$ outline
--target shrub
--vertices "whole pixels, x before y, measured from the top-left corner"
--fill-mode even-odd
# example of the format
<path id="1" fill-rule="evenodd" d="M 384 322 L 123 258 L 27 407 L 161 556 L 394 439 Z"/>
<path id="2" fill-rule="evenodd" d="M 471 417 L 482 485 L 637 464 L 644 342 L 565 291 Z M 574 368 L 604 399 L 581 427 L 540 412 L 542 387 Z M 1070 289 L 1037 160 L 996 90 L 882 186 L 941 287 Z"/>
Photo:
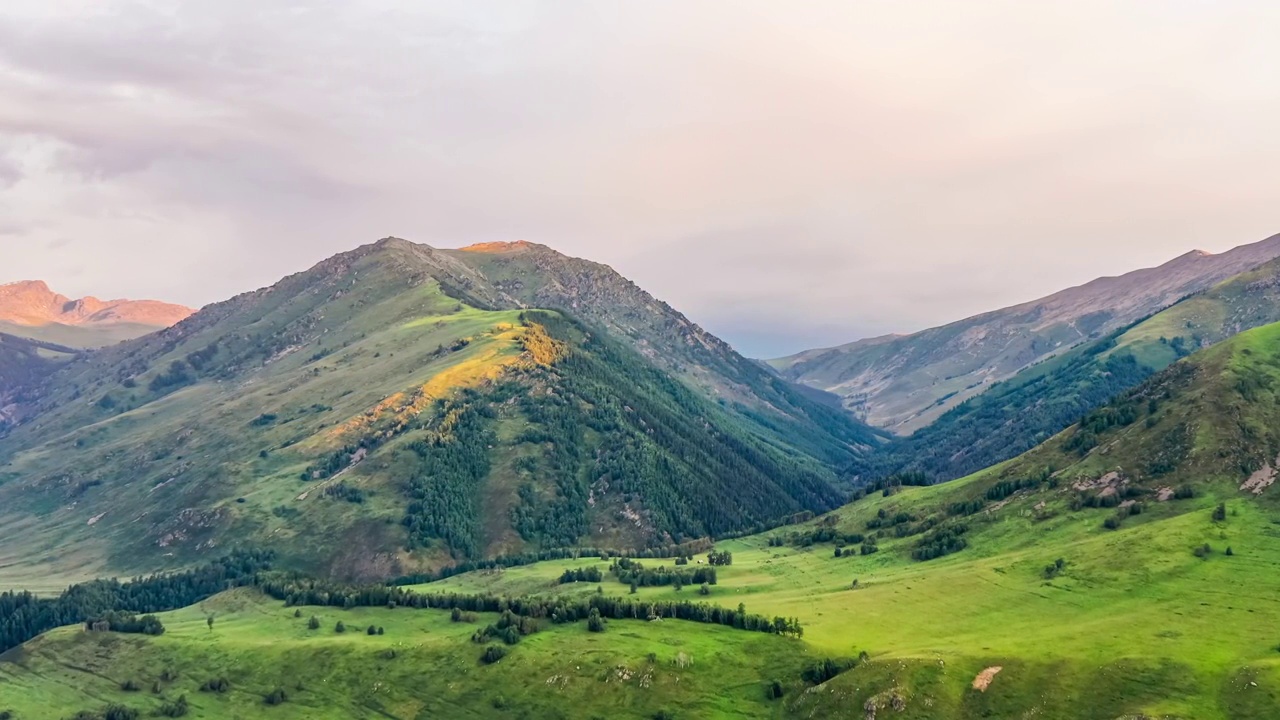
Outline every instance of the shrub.
<path id="1" fill-rule="evenodd" d="M 784 696 L 784 689 L 781 683 L 777 680 L 772 680 L 766 687 L 766 698 L 770 700 L 775 700 Z"/>
<path id="2" fill-rule="evenodd" d="M 282 688 L 278 687 L 263 697 L 266 705 L 278 705 L 283 704 L 287 699 L 286 691 Z"/>
<path id="3" fill-rule="evenodd" d="M 142 689 L 139 683 L 133 679 L 128 679 L 121 683 L 120 687 L 122 691 L 129 692 L 137 692 Z"/>
<path id="4" fill-rule="evenodd" d="M 467 612 L 455 607 L 451 613 L 451 620 L 454 622 L 460 622 L 473 623 L 477 621 L 477 615 L 471 612 Z"/>
<path id="5" fill-rule="evenodd" d="M 225 677 L 218 677 L 204 682 L 200 687 L 200 691 L 205 692 L 212 692 L 220 694 L 225 693 L 230 690 L 231 684 Z"/>
<path id="6" fill-rule="evenodd" d="M 802 671 L 802 679 L 812 685 L 819 685 L 854 667 L 857 663 L 853 660 L 848 658 L 836 659 L 828 658 L 811 664 Z"/>
<path id="7" fill-rule="evenodd" d="M 507 648 L 501 645 L 490 645 L 485 651 L 481 657 L 481 661 L 486 664 L 493 664 L 505 657 L 508 651 Z"/>
<path id="8" fill-rule="evenodd" d="M 139 717 L 139 711 L 135 709 L 125 706 L 116 704 L 111 704 L 106 707 L 101 716 L 103 720 L 137 720 Z"/>
<path id="9" fill-rule="evenodd" d="M 321 624 L 319 618 L 313 615 L 308 622 L 308 629 L 313 630 L 319 629 Z"/>
<path id="10" fill-rule="evenodd" d="M 1212 551 L 1211 547 L 1207 542 L 1201 546 L 1197 547 L 1193 552 L 1195 556 L 1203 559 L 1210 555 Z"/>
<path id="11" fill-rule="evenodd" d="M 188 703 L 185 695 L 181 695 L 176 701 L 163 704 L 157 712 L 160 716 L 173 718 L 182 717 L 188 714 Z"/>
<path id="12" fill-rule="evenodd" d="M 341 620 L 338 620 L 335 626 L 335 633 L 345 633 L 346 629 L 345 623 Z"/>

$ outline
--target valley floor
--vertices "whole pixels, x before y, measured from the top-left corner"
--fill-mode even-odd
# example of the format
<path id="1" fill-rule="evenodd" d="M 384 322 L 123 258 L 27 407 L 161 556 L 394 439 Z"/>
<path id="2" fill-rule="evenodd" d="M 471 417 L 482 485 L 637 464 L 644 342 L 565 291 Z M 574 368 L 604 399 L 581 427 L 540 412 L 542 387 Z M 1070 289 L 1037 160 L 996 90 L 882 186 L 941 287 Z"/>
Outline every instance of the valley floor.
<path id="1" fill-rule="evenodd" d="M 905 556 L 912 538 L 884 540 L 877 554 L 836 557 L 830 542 L 802 548 L 769 545 L 794 527 L 716 545 L 734 555 L 704 598 L 696 588 L 638 588 L 639 598 L 707 601 L 768 616 L 798 617 L 805 627 L 802 640 L 679 621 L 611 621 L 605 634 L 588 633 L 584 623 L 552 626 L 519 642 L 494 666 L 478 662 L 484 648 L 469 639 L 480 624 L 450 622 L 448 612 L 402 608 L 294 609 L 241 589 L 194 607 L 161 616 L 169 631 L 157 638 L 59 629 L 7 655 L 0 664 L 0 710 L 12 709 L 16 718 L 61 717 L 116 701 L 148 711 L 185 693 L 197 718 L 656 717 L 852 717 L 927 718 L 1113 719 L 1147 717 L 1225 720 L 1280 718 L 1280 514 L 1269 500 L 1229 499 L 1226 521 L 1210 520 L 1215 496 L 1159 504 L 1116 531 L 1098 531 L 1107 510 L 1042 512 L 1063 500 L 1048 489 L 1029 494 L 974 525 L 968 549 L 940 559 L 916 563 Z M 426 592 L 628 595 L 631 589 L 606 572 L 602 583 L 557 583 L 563 570 L 609 563 L 588 557 L 468 574 L 415 588 Z M 841 528 L 859 529 L 883 507 L 924 506 L 963 486 L 962 482 L 862 500 L 838 512 Z M 869 660 L 815 688 L 799 679 L 804 668 L 822 658 L 854 658 L 865 651 Z M 198 692 L 200 683 L 224 675 L 232 684 L 225 695 Z M 262 698 L 278 686 L 288 692 L 288 702 L 268 708 Z M 783 699 L 766 700 L 764 687 L 775 679 L 786 689 Z M 1043 569 L 1061 557 L 1063 572 L 1048 580 Z M 165 670 L 177 671 L 177 679 L 150 691 Z M 118 688 L 131 678 L 145 689 L 130 694 Z M 385 636 L 364 634 L 370 624 L 385 627 Z M 1208 543 L 1212 551 L 1201 559 L 1191 551 Z M 990 681 L 984 692 L 973 687 L 980 674 Z M 321 618 L 321 629 L 307 630 L 310 615 Z M 347 633 L 333 632 L 337 619 L 347 624 Z M 646 559 L 646 567 L 673 562 Z"/>

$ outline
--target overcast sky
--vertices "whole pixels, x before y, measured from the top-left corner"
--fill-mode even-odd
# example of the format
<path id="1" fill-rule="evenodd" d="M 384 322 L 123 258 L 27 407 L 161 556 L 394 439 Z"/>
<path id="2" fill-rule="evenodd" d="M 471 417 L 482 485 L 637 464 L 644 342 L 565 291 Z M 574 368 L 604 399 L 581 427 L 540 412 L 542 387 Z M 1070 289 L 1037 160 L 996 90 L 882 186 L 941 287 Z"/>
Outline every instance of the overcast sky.
<path id="1" fill-rule="evenodd" d="M 152 297 L 198 305 L 261 286 L 335 253 L 390 234 L 440 246 L 524 238 L 611 265 L 749 354 L 769 356 L 891 331 L 911 331 L 1164 260 L 1194 248 L 1218 252 L 1280 231 L 1280 3 L 1162 0 L 1158 2 L 744 1 L 359 2 L 7 0 L 0 7 L 0 282 L 38 277 L 69 295 Z"/>

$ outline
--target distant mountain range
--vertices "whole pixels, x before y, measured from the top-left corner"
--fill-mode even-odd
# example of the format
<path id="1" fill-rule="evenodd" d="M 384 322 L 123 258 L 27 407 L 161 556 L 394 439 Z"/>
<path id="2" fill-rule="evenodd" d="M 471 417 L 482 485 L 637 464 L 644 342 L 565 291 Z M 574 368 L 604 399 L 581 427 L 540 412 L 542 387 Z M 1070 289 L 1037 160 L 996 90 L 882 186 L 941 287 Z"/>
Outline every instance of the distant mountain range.
<path id="1" fill-rule="evenodd" d="M 1198 292 L 1280 256 L 1280 235 L 1219 254 L 1192 251 L 1157 267 L 1104 278 L 1036 300 L 909 335 L 868 339 L 833 348 L 811 350 L 768 362 L 785 378 L 841 396 L 844 406 L 870 424 L 906 435 L 933 422 L 952 408 L 1040 361 L 1129 325 Z"/>
<path id="2" fill-rule="evenodd" d="M 929 425 L 889 445 L 877 456 L 877 468 L 871 473 L 878 476 L 906 470 L 927 472 L 934 480 L 953 479 L 999 463 L 1033 447 L 1079 420 L 1081 416 L 1129 389 L 1183 357 L 1253 328 L 1280 321 L 1280 258 L 1230 278 L 1209 289 L 1193 295 L 1137 323 L 1033 365 L 951 409 Z"/>
<path id="3" fill-rule="evenodd" d="M 102 300 L 92 297 L 73 299 L 54 292 L 42 281 L 21 281 L 0 285 L 0 332 L 54 342 L 72 347 L 97 347 L 128 339 L 176 324 L 194 312 L 191 308 L 152 300 Z"/>

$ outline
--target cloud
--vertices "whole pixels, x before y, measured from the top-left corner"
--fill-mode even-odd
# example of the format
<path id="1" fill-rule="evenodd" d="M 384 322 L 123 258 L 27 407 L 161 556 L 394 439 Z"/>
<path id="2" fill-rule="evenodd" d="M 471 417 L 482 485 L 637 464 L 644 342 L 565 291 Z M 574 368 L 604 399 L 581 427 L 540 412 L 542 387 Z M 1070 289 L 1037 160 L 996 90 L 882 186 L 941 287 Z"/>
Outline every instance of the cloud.
<path id="1" fill-rule="evenodd" d="M 69 294 L 150 295 L 198 305 L 261 285 L 341 250 L 390 234 L 443 246 L 522 237 L 608 263 L 751 353 L 768 355 L 894 330 L 913 330 L 1169 258 L 1195 246 L 1217 251 L 1274 233 L 1280 145 L 1270 125 L 1280 101 L 1271 71 L 1280 55 L 1270 36 L 1280 16 L 1273 4 L 924 2 L 813 2 L 800 9 L 771 2 L 435 3 L 393 7 L 381 2 L 261 2 L 195 0 L 178 4 L 10 2 L 0 9 L 0 210 L 6 277 L 42 277 Z"/>

